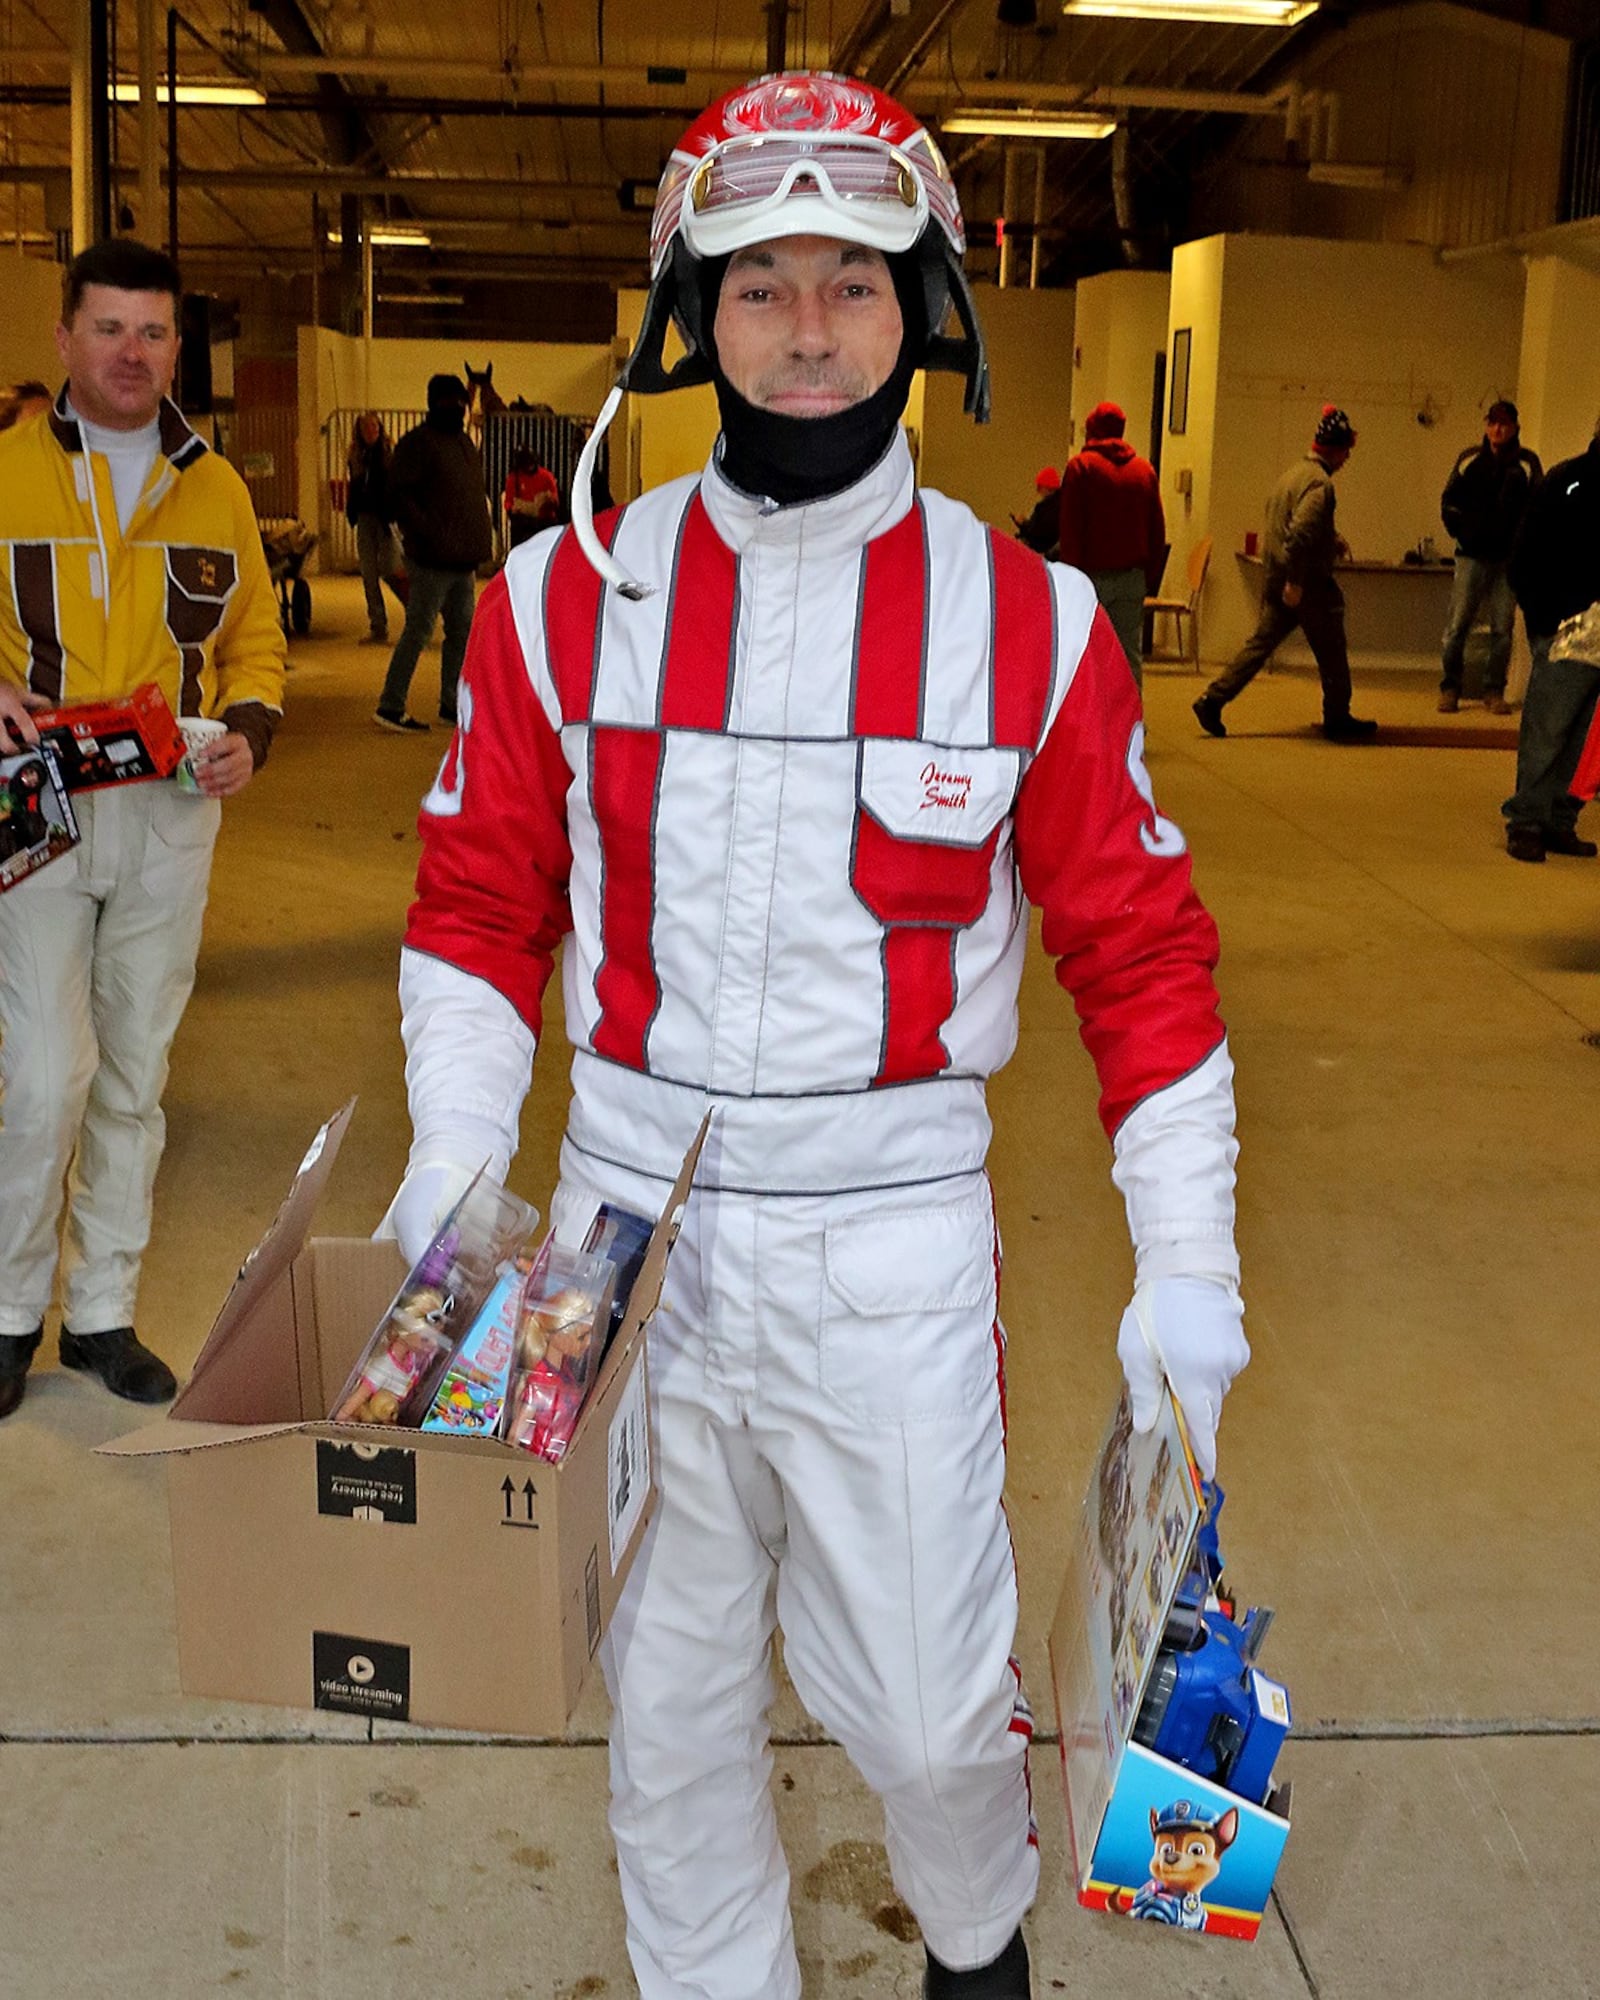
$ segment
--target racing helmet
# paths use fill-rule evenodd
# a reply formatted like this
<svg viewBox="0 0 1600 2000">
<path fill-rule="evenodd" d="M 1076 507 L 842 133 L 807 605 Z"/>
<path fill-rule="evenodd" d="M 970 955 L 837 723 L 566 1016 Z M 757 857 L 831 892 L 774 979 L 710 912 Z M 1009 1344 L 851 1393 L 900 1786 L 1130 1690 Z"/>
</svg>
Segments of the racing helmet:
<svg viewBox="0 0 1600 2000">
<path fill-rule="evenodd" d="M 587 480 L 600 437 L 625 392 L 649 394 L 711 382 L 713 376 L 696 267 L 700 262 L 787 235 L 818 235 L 861 244 L 889 255 L 915 254 L 922 281 L 928 335 L 922 366 L 961 373 L 966 383 L 965 407 L 980 423 L 988 420 L 991 390 L 983 339 L 963 266 L 965 237 L 957 192 L 941 152 L 925 128 L 895 100 L 867 84 L 826 71 L 793 71 L 765 76 L 722 97 L 699 117 L 675 146 L 661 177 L 652 218 L 649 291 L 639 337 L 595 426 L 573 484 L 573 519 L 586 554 L 606 578 L 631 597 L 644 591 L 600 547 L 592 528 Z M 675 322 L 687 351 L 669 371 L 663 355 L 667 329 Z M 953 306 L 960 333 L 942 331 Z"/>
</svg>

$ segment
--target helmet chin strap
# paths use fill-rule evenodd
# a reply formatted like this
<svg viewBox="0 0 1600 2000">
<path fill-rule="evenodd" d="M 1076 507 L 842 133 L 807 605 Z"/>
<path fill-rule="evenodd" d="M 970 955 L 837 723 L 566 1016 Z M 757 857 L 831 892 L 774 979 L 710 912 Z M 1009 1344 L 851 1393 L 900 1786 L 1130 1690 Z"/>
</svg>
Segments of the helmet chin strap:
<svg viewBox="0 0 1600 2000">
<path fill-rule="evenodd" d="M 592 480 L 600 442 L 621 404 L 625 386 L 620 380 L 611 390 L 580 455 L 574 475 L 571 497 L 572 524 L 585 558 L 606 583 L 630 600 L 639 601 L 654 595 L 657 587 L 634 578 L 604 547 L 595 532 L 592 501 Z"/>
</svg>

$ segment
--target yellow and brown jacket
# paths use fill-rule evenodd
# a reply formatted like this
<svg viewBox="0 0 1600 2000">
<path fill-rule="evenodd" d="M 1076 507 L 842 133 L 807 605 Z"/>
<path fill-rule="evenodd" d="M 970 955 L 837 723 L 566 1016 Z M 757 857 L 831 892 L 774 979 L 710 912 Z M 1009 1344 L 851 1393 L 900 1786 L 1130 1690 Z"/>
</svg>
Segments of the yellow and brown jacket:
<svg viewBox="0 0 1600 2000">
<path fill-rule="evenodd" d="M 279 614 L 248 490 L 234 469 L 210 450 L 169 400 L 160 406 L 158 454 L 125 535 L 120 531 L 108 464 L 85 448 L 64 388 L 50 413 L 0 435 L 0 679 L 47 696 L 55 705 L 122 698 L 147 681 L 160 685 L 176 715 L 218 717 L 247 737 L 259 768 L 281 713 L 285 649 Z"/>
</svg>

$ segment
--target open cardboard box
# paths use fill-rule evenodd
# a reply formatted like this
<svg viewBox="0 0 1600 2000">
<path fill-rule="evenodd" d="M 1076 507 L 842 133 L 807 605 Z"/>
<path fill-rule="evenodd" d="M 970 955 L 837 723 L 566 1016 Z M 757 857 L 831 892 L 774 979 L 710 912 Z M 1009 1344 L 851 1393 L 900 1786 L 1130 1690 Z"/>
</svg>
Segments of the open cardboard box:
<svg viewBox="0 0 1600 2000">
<path fill-rule="evenodd" d="M 1154 1431 L 1134 1434 L 1124 1396 L 1105 1435 L 1073 1545 L 1049 1646 L 1078 1899 L 1084 1906 L 1249 1940 L 1256 1936 L 1289 1831 L 1290 1788 L 1279 1784 L 1260 1806 L 1131 1740 L 1170 1613 L 1191 1562 L 1202 1520 L 1201 1484 L 1177 1408 L 1167 1393 Z M 1174 1896 L 1139 1899 L 1151 1877 L 1157 1824 L 1187 1821 L 1209 1852 L 1184 1869 L 1192 1885 L 1186 1906 Z M 1289 1721 L 1285 1691 L 1256 1673 L 1256 1698 L 1283 1702 L 1281 1721 Z"/>
<path fill-rule="evenodd" d="M 406 1272 L 395 1243 L 312 1236 L 312 1221 L 355 1107 L 353 1099 L 317 1135 L 273 1223 L 245 1263 L 168 1417 L 100 1448 L 111 1456 L 161 1456 L 167 1465 L 181 1687 L 190 1693 L 518 1735 L 559 1733 L 573 1710 L 655 1501 L 644 1341 L 705 1134 L 701 1127 L 653 1235 L 622 1326 L 611 1345 L 562 1463 L 555 1467 L 500 1442 L 327 1422 L 324 1415 Z"/>
</svg>

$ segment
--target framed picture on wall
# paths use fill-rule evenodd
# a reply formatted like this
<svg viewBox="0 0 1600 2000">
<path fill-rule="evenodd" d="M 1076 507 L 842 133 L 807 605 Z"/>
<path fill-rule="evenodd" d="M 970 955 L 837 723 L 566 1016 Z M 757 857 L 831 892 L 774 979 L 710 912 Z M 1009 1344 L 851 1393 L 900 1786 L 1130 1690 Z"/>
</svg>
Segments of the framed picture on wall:
<svg viewBox="0 0 1600 2000">
<path fill-rule="evenodd" d="M 1170 392 L 1168 430 L 1170 434 L 1181 435 L 1186 433 L 1187 425 L 1192 328 L 1174 330 L 1170 368 Z"/>
</svg>

